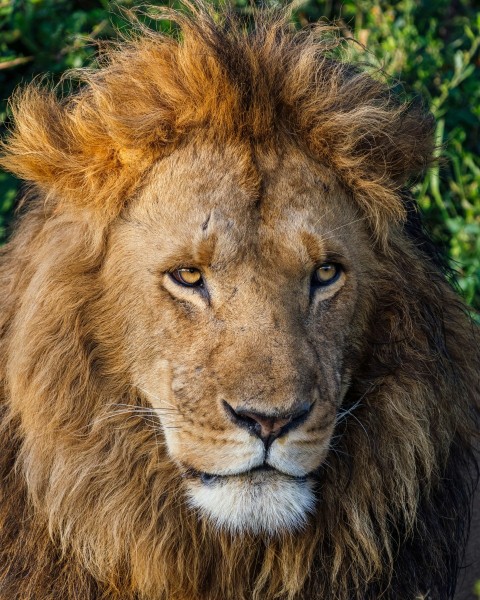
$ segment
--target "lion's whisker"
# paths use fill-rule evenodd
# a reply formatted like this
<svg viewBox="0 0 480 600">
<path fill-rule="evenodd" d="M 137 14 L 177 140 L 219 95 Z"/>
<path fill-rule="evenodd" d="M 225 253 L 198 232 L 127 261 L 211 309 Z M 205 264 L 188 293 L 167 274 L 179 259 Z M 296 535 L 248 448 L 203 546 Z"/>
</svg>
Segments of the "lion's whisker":
<svg viewBox="0 0 480 600">
<path fill-rule="evenodd" d="M 351 406 L 348 408 L 340 411 L 339 410 L 335 419 L 336 424 L 343 422 L 347 417 L 348 416 L 352 414 L 354 410 L 361 406 L 361 404 L 362 398 L 361 398 Z"/>
<path fill-rule="evenodd" d="M 362 406 L 362 402 L 366 395 L 370 393 L 374 387 L 372 383 L 369 387 L 362 395 L 353 405 L 346 409 L 342 411 L 338 411 L 335 421 L 337 425 L 345 420 L 348 416 L 352 416 L 357 422 L 360 426 L 364 432 L 368 440 L 370 439 L 367 431 L 364 425 L 360 420 L 354 413 L 355 410 Z"/>
<path fill-rule="evenodd" d="M 127 409 L 123 408 L 122 410 L 113 411 L 94 420 L 80 430 L 93 427 L 109 419 L 120 416 L 127 415 L 129 416 L 127 420 L 136 417 L 148 422 L 153 423 L 157 426 L 161 423 L 156 412 L 148 408 L 124 405 Z"/>
<path fill-rule="evenodd" d="M 174 414 L 175 411 L 169 408 L 159 407 L 146 407 L 123 403 L 112 403 L 105 406 L 116 406 L 125 407 L 139 412 L 143 411 L 148 412 L 160 411 L 166 413 L 170 413 Z"/>
<path fill-rule="evenodd" d="M 355 414 L 352 413 L 351 416 L 355 419 L 362 429 L 364 431 L 365 435 L 369 441 L 369 436 L 367 431 L 364 425 L 358 418 Z"/>
<path fill-rule="evenodd" d="M 367 219 L 369 217 L 361 217 L 354 220 L 348 222 L 331 230 L 328 231 L 321 235 L 321 239 L 322 241 L 326 241 L 332 238 L 331 234 L 341 229 L 349 226 L 353 224 Z"/>
<path fill-rule="evenodd" d="M 330 450 L 335 453 L 340 455 L 340 454 L 348 457 L 352 456 L 348 453 L 344 451 L 339 449 L 334 443 L 333 445 L 329 445 L 329 450 Z"/>
<path fill-rule="evenodd" d="M 332 206 L 330 206 L 328 210 L 327 210 L 317 219 L 313 225 L 314 228 L 320 221 L 333 212 L 334 207 Z"/>
<path fill-rule="evenodd" d="M 360 407 L 363 400 L 373 389 L 376 385 L 372 382 L 367 389 L 355 403 L 349 407 L 345 409 L 340 409 L 337 413 L 336 419 L 335 420 L 336 424 L 341 422 L 350 414 L 355 410 Z"/>
<path fill-rule="evenodd" d="M 325 459 L 322 463 L 321 467 L 325 467 L 329 469 L 334 470 L 333 466 Z"/>
<path fill-rule="evenodd" d="M 177 410 L 176 406 L 156 396 L 152 393 L 142 387 L 138 386 L 132 386 L 144 393 L 146 395 L 161 403 L 165 404 L 165 405 L 170 407 L 175 410 Z"/>
</svg>

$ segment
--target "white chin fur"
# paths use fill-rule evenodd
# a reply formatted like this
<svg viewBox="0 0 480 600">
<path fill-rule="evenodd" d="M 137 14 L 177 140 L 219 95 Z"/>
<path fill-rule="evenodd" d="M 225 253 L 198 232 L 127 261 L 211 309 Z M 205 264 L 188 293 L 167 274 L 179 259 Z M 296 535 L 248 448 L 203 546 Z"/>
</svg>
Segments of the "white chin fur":
<svg viewBox="0 0 480 600">
<path fill-rule="evenodd" d="M 261 533 L 271 535 L 302 528 L 306 523 L 308 514 L 313 512 L 315 501 L 311 482 L 307 480 L 299 480 L 274 472 L 253 472 L 241 475 L 217 478 L 207 484 L 202 483 L 199 479 L 188 483 L 189 504 L 200 511 L 201 515 L 211 520 L 217 527 L 237 534 L 244 532 L 257 534 Z"/>
</svg>

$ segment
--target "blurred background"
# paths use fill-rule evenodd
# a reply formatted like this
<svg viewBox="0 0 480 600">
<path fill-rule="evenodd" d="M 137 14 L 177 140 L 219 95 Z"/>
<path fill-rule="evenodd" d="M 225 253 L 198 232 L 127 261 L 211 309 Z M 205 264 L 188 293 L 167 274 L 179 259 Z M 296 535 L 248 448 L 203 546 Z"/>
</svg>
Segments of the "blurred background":
<svg viewBox="0 0 480 600">
<path fill-rule="evenodd" d="M 445 248 L 457 277 L 461 292 L 471 306 L 480 309 L 480 7 L 477 0 L 306 0 L 294 15 L 300 25 L 323 18 L 336 20 L 345 35 L 361 42 L 352 45 L 353 51 L 367 61 L 383 68 L 393 81 L 403 81 L 403 93 L 410 97 L 423 95 L 437 119 L 436 139 L 443 159 L 440 167 L 433 168 L 424 181 L 415 188 L 415 195 L 425 215 L 425 220 L 436 242 Z M 115 3 L 105 0 L 0 0 L 0 134 L 4 135 L 8 128 L 8 98 L 17 85 L 27 82 L 37 74 L 48 72 L 55 83 L 66 69 L 85 66 L 95 58 L 95 41 L 115 37 L 128 26 L 119 9 L 139 4 L 133 0 L 119 0 Z M 0 170 L 0 244 L 7 238 L 20 182 Z M 251 4 L 249 0 L 233 0 L 236 9 L 248 14 Z M 149 0 L 146 4 L 159 5 L 169 3 Z"/>
</svg>

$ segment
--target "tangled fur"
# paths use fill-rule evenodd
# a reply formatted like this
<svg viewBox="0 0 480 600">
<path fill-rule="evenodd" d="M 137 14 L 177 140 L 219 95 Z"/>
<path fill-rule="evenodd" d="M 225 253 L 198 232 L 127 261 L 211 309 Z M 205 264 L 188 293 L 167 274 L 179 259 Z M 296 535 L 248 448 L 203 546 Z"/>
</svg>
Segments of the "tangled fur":
<svg viewBox="0 0 480 600">
<path fill-rule="evenodd" d="M 341 41 L 324 25 L 293 32 L 284 13 L 260 13 L 249 31 L 230 14 L 217 15 L 198 2 L 182 13 L 162 9 L 161 17 L 176 21 L 182 34 L 177 39 L 142 29 L 136 38 L 108 50 L 101 68 L 83 73 L 83 87 L 63 101 L 52 92 L 32 85 L 19 93 L 12 103 L 15 126 L 5 146 L 1 164 L 31 184 L 15 236 L 3 251 L 1 266 L 1 320 L 0 593 L 1 600 L 218 600 L 329 599 L 341 600 L 412 599 L 422 596 L 442 600 L 452 599 L 468 529 L 476 466 L 473 451 L 479 392 L 477 334 L 462 304 L 450 288 L 422 231 L 407 187 L 423 173 L 431 160 L 433 121 L 419 106 L 398 101 L 384 83 L 331 54 Z M 145 201 L 164 164 L 177 166 L 187 186 L 190 164 L 203 163 L 206 180 L 197 184 L 214 186 L 203 148 L 212 148 L 228 171 L 241 173 L 234 184 L 261 205 L 268 164 L 282 152 L 322 167 L 335 182 L 317 183 L 326 195 L 332 188 L 361 222 L 350 226 L 364 268 L 365 290 L 355 300 L 355 317 L 343 358 L 350 370 L 348 388 L 338 409 L 332 448 L 315 478 L 317 509 L 304 528 L 271 536 L 260 533 L 237 535 L 215 527 L 186 505 L 184 480 L 159 428 L 143 417 L 150 404 L 131 375 L 132 340 L 136 335 L 128 315 L 135 315 L 141 301 L 125 294 L 131 274 L 123 223 L 138 221 L 135 204 Z M 181 172 L 182 151 L 194 157 Z M 124 412 L 108 413 L 113 402 L 126 407 Z M 300 176 L 292 185 L 304 194 Z M 329 201 L 339 220 L 342 208 Z M 150 312 L 137 318 L 151 324 Z"/>
</svg>

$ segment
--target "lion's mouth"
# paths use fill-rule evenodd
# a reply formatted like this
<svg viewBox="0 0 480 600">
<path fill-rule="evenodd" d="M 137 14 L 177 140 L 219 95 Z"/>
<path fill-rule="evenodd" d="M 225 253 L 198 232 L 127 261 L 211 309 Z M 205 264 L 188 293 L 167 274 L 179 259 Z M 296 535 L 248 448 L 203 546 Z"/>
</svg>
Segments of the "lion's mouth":
<svg viewBox="0 0 480 600">
<path fill-rule="evenodd" d="M 184 473 L 184 477 L 191 479 L 195 479 L 200 480 L 203 485 L 209 486 L 213 485 L 217 482 L 242 478 L 259 480 L 272 475 L 276 475 L 290 478 L 291 479 L 300 482 L 306 481 L 309 475 L 297 476 L 285 473 L 277 469 L 266 463 L 248 470 L 232 474 L 217 474 L 198 471 L 194 469 L 189 469 Z"/>
<path fill-rule="evenodd" d="M 217 474 L 191 470 L 186 481 L 186 491 L 189 505 L 202 517 L 208 519 L 215 527 L 237 533 L 248 531 L 256 534 L 260 533 L 271 535 L 283 531 L 291 531 L 306 526 L 309 515 L 314 512 L 316 501 L 314 480 L 310 475 L 298 476 L 287 474 L 265 463 L 250 469 L 231 474 Z"/>
</svg>

